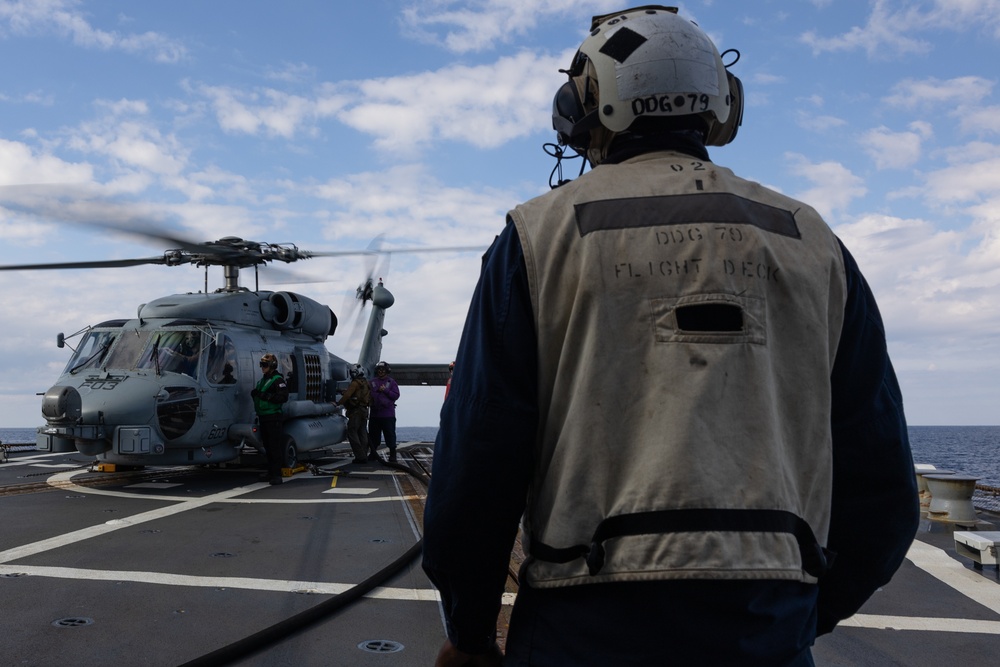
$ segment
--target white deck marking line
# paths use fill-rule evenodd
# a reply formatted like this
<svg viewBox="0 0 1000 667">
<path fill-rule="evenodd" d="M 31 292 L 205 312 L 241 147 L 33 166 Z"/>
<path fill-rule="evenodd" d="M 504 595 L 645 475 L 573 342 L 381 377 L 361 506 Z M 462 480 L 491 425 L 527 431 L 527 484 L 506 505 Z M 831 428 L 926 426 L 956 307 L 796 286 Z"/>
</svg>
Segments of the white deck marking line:
<svg viewBox="0 0 1000 667">
<path fill-rule="evenodd" d="M 124 527 L 152 521 L 217 502 L 224 499 L 250 492 L 265 487 L 267 483 L 259 483 L 253 485 L 237 488 L 200 498 L 188 499 L 173 499 L 180 501 L 175 505 L 156 509 L 118 520 L 93 526 L 0 552 L 0 563 L 5 563 L 109 533 Z M 60 477 L 65 474 L 53 476 Z"/>
<path fill-rule="evenodd" d="M 24 462 L 56 457 L 65 455 L 65 453 L 35 452 L 37 453 L 28 454 L 24 456 L 19 456 L 11 461 Z M 76 454 L 75 450 L 72 454 Z"/>
<path fill-rule="evenodd" d="M 35 455 L 24 457 L 11 458 L 7 462 L 0 464 L 4 467 L 33 466 L 40 466 L 45 459 L 49 459 L 56 455 L 48 454 L 43 455 Z M 73 467 L 78 468 L 86 464 L 74 463 L 67 464 L 57 464 L 63 467 Z"/>
<path fill-rule="evenodd" d="M 156 500 L 181 503 L 193 500 L 190 496 L 173 496 L 135 493 L 80 486 L 72 483 L 71 478 L 87 471 L 67 471 L 48 478 L 48 482 L 60 483 L 59 488 L 65 491 L 72 491 L 76 493 L 133 499 Z M 401 498 L 397 496 L 385 496 L 373 498 L 331 498 L 297 499 L 241 498 L 220 498 L 212 502 L 243 504 L 285 504 L 338 503 L 368 503 L 387 502 L 416 499 L 421 496 L 408 496 Z M 267 482 L 252 484 L 244 488 L 250 491 L 269 488 Z"/>
<path fill-rule="evenodd" d="M 264 488 L 268 486 L 266 482 L 260 482 L 247 486 L 243 486 L 198 498 L 189 498 L 159 497 L 178 504 L 144 512 L 122 519 L 117 519 L 28 544 L 0 552 L 0 564 L 31 556 L 110 533 L 123 528 L 163 518 L 215 503 L 235 500 L 237 496 Z M 362 502 L 375 500 L 384 501 L 397 500 L 398 498 L 328 498 L 324 502 Z M 50 481 L 68 482 L 77 472 L 65 472 L 51 476 Z M 286 503 L 304 502 L 323 503 L 324 499 L 298 501 L 286 499 Z M 87 491 L 91 490 L 69 483 L 65 488 Z M 131 498 L 151 498 L 145 495 L 124 494 Z M 265 500 L 261 502 L 276 502 Z"/>
<path fill-rule="evenodd" d="M 235 589 L 282 592 L 307 591 L 312 593 L 336 595 L 351 589 L 355 584 L 343 583 L 234 577 L 196 576 L 140 571 L 100 570 L 46 566 L 18 565 L 0 565 L 0 574 L 22 574 L 53 578 L 98 581 L 124 581 L 149 584 L 211 588 L 231 588 Z M 434 588 L 422 589 L 391 587 L 378 587 L 364 597 L 388 600 L 419 601 L 440 601 L 440 596 Z"/>
<path fill-rule="evenodd" d="M 968 619 L 917 617 L 889 616 L 857 614 L 839 623 L 838 627 L 849 627 L 888 630 L 897 630 L 928 631 L 1000 635 L 1000 622 Z"/>
<path fill-rule="evenodd" d="M 1000 615 L 1000 585 L 966 568 L 959 562 L 952 558 L 943 550 L 915 539 L 907 554 L 907 558 L 915 565 L 937 579 L 969 598 Z"/>
<path fill-rule="evenodd" d="M 233 504 L 313 504 L 336 503 L 373 503 L 401 501 L 417 499 L 423 496 L 411 495 L 406 496 L 383 496 L 372 498 L 351 497 L 343 498 L 286 499 L 248 498 L 231 498 L 218 502 Z"/>
<path fill-rule="evenodd" d="M 29 466 L 35 468 L 45 468 L 50 469 L 63 468 L 61 469 L 70 468 L 77 468 L 81 467 L 77 464 L 70 463 L 66 464 L 49 464 L 33 462 L 32 463 L 25 464 Z"/>
<path fill-rule="evenodd" d="M 159 489 L 167 489 L 182 486 L 182 483 L 156 482 L 143 482 L 129 485 L 123 488 L 135 488 L 140 489 L 144 488 Z"/>
</svg>

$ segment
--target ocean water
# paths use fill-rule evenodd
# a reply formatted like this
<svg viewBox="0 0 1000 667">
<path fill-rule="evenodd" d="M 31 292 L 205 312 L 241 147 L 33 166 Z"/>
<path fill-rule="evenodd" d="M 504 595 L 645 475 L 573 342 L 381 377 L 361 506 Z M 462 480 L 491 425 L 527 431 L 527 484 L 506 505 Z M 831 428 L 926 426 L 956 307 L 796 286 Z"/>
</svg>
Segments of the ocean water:
<svg viewBox="0 0 1000 667">
<path fill-rule="evenodd" d="M 1000 487 L 1000 426 L 912 426 L 908 429 L 915 463 L 927 463 L 938 467 L 981 477 L 979 484 Z M 434 441 L 438 427 L 397 427 L 397 437 L 400 442 L 419 441 Z M 6 429 L 0 427 L 0 441 L 10 444 L 35 444 L 35 430 L 28 428 Z"/>
<path fill-rule="evenodd" d="M 917 426 L 908 428 L 914 463 L 928 463 L 940 468 L 980 477 L 979 484 L 994 487 L 1000 487 L 1000 426 Z"/>
</svg>

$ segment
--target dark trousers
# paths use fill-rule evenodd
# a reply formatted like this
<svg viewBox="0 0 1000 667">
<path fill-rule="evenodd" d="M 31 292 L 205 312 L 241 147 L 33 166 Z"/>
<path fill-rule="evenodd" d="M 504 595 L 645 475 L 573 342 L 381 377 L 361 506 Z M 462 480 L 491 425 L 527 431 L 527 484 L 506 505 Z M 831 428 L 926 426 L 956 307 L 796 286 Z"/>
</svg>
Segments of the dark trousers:
<svg viewBox="0 0 1000 667">
<path fill-rule="evenodd" d="M 395 455 L 397 445 L 396 438 L 396 417 L 376 417 L 372 416 L 369 421 L 369 426 L 368 430 L 370 450 L 372 454 L 376 454 L 381 444 L 381 440 L 384 434 L 385 441 L 391 455 Z"/>
<path fill-rule="evenodd" d="M 268 475 L 271 480 L 280 479 L 282 475 L 282 469 L 285 464 L 285 451 L 281 416 L 260 416 L 261 437 L 264 445 L 268 466 Z"/>
<path fill-rule="evenodd" d="M 365 460 L 368 454 L 369 444 L 367 428 L 366 422 L 368 413 L 367 409 L 363 408 L 348 411 L 348 420 L 347 435 L 356 462 Z"/>
</svg>

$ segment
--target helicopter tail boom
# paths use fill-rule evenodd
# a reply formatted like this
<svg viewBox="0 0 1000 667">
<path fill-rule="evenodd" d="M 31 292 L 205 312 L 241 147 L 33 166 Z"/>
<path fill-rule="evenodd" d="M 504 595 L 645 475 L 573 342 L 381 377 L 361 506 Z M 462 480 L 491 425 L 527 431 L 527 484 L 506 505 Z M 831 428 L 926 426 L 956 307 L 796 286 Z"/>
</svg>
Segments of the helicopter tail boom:
<svg viewBox="0 0 1000 667">
<path fill-rule="evenodd" d="M 370 378 L 374 375 L 374 367 L 380 359 L 382 347 L 382 338 L 389 333 L 383 328 L 386 309 L 392 306 L 394 302 L 394 296 L 380 282 L 372 288 L 371 299 L 373 307 L 370 315 L 359 355 L 358 363 L 365 369 Z"/>
</svg>

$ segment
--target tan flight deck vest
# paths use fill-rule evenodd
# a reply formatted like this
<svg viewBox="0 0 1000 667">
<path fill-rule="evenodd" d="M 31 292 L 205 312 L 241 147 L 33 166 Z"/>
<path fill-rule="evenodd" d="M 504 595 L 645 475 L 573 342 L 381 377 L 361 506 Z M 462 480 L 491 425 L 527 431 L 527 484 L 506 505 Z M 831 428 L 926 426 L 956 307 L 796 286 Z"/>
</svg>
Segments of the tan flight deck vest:
<svg viewBox="0 0 1000 667">
<path fill-rule="evenodd" d="M 842 255 L 833 233 L 812 208 L 734 175 L 730 170 L 676 152 L 658 152 L 597 168 L 565 186 L 517 207 L 510 214 L 523 245 L 538 337 L 540 414 L 537 466 L 525 516 L 529 583 L 540 588 L 599 582 L 663 579 L 779 579 L 812 582 L 824 572 L 831 499 L 831 372 L 842 325 L 847 290 Z"/>
</svg>

